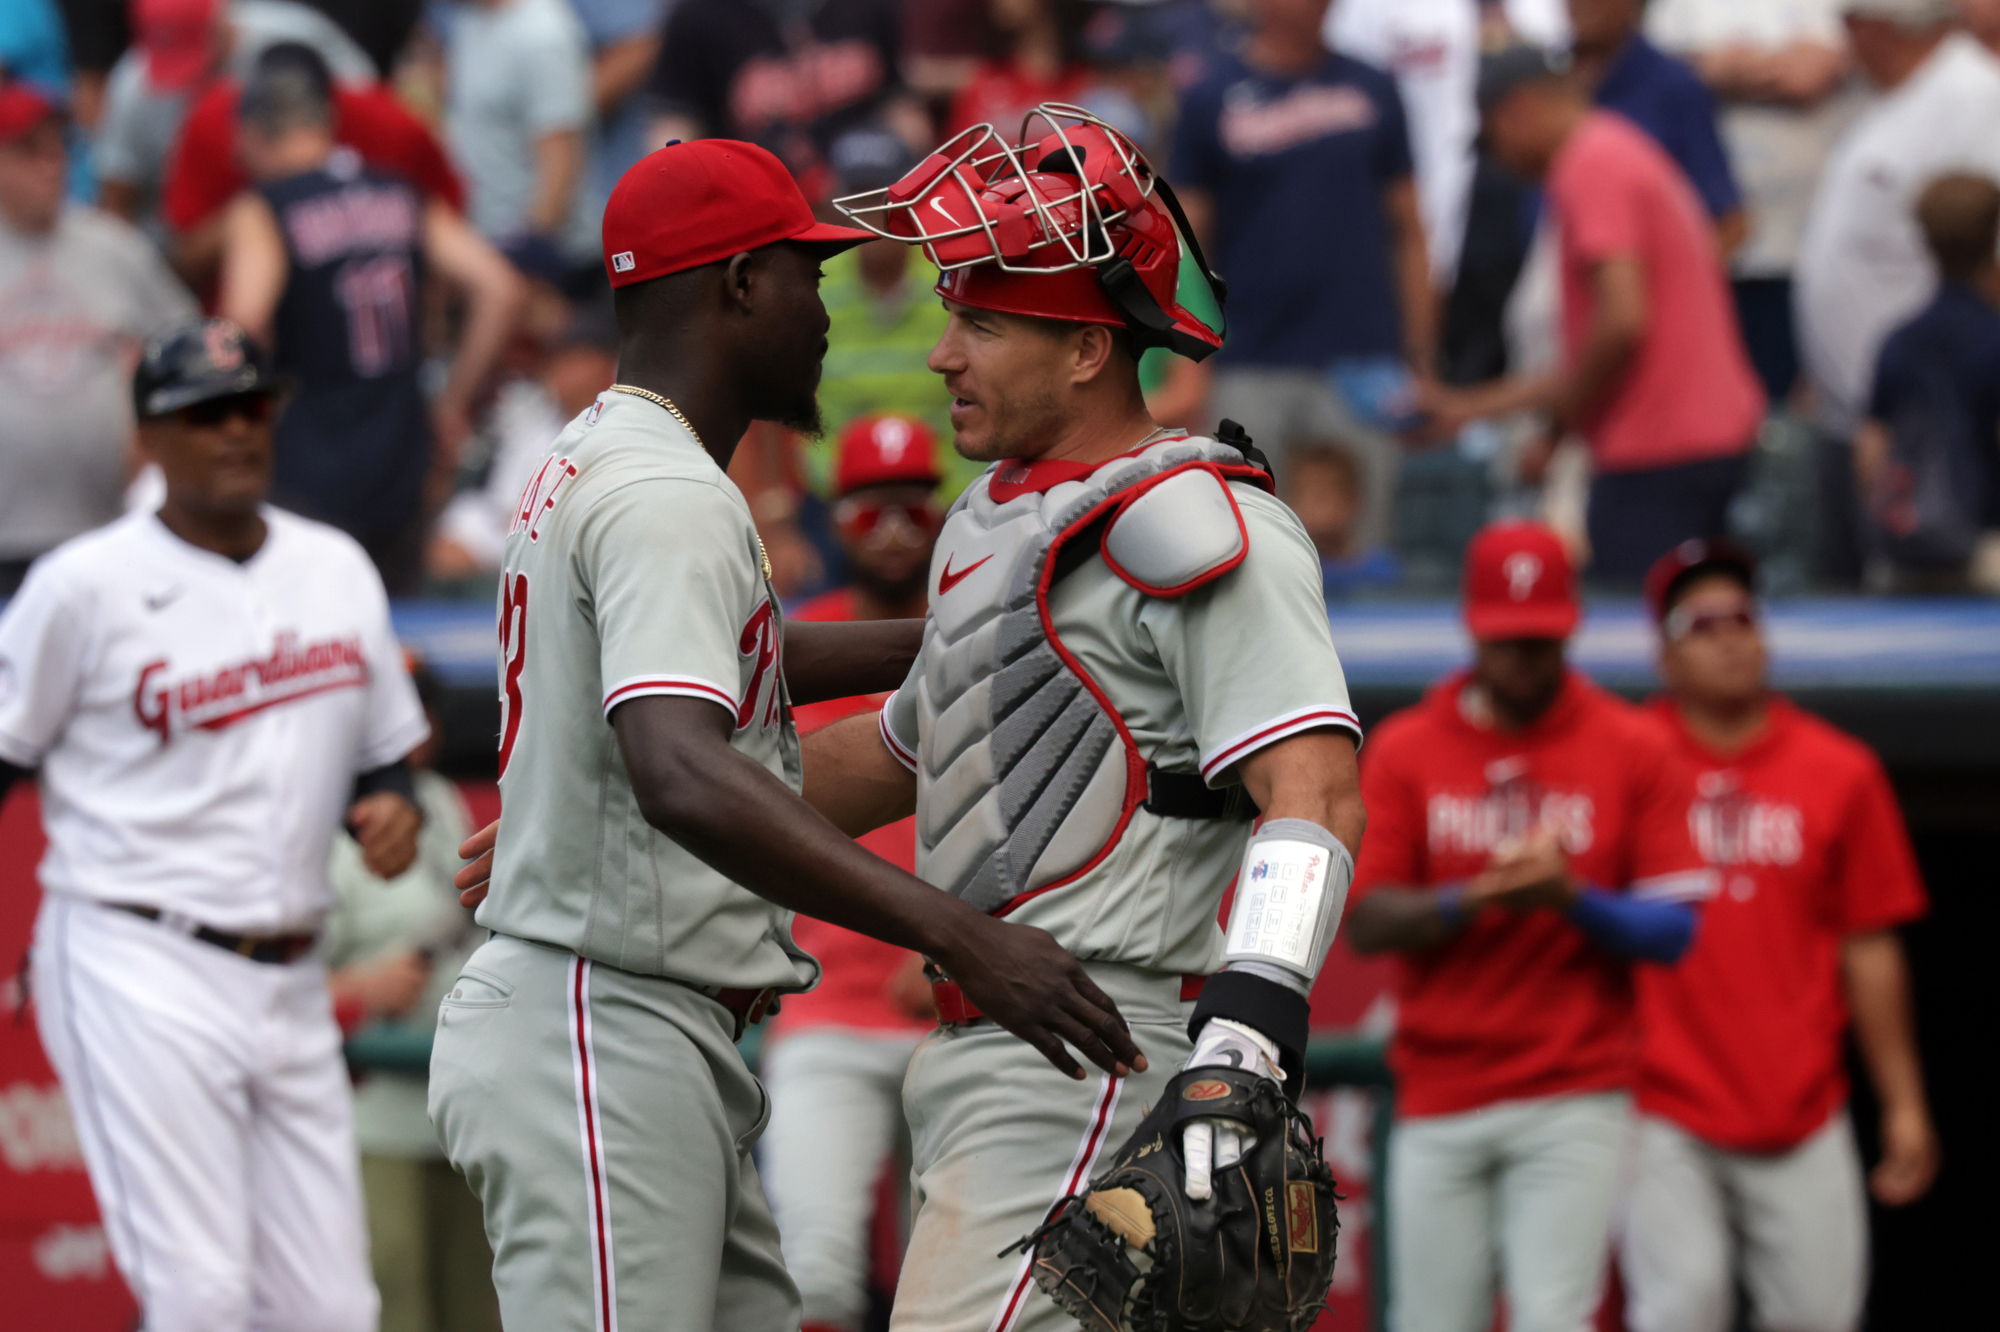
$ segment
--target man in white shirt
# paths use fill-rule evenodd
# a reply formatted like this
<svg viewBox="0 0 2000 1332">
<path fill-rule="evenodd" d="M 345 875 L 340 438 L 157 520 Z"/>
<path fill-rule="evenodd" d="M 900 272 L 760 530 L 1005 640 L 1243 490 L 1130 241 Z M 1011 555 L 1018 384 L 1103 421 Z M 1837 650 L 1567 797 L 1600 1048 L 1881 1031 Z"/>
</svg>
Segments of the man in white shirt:
<svg viewBox="0 0 2000 1332">
<path fill-rule="evenodd" d="M 0 619 L 0 790 L 35 770 L 49 843 L 30 974 L 40 1036 L 67 1096 L 113 1255 L 150 1332 L 374 1332 L 378 1302 L 368 1269 L 347 1078 L 317 938 L 333 899 L 327 880 L 330 842 L 345 820 L 373 874 L 392 877 L 413 861 L 419 824 L 407 755 L 429 732 L 388 620 L 386 598 L 364 552 L 341 533 L 264 505 L 272 463 L 269 365 L 237 325 L 194 321 L 149 347 L 132 384 L 143 448 L 164 474 L 165 502 L 69 542 L 39 561 Z"/>
<path fill-rule="evenodd" d="M 1661 48 L 1688 61 L 1721 103 L 1720 126 L 1733 170 L 1745 197 L 1751 230 L 1731 258 L 1732 279 L 1746 343 L 1772 401 L 1781 403 L 1797 380 L 1798 359 L 1791 315 L 1791 279 L 1808 210 L 1830 151 L 1866 98 L 1852 71 L 1838 0 L 1654 0 L 1646 9 L 1646 33 Z"/>
<path fill-rule="evenodd" d="M 1956 27 L 1955 0 L 1840 0 L 1855 62 L 1882 96 L 1859 116 L 1832 152 L 1801 241 L 1795 278 L 1795 307 L 1801 351 L 1827 448 L 1822 464 L 1822 521 L 1829 527 L 1822 574 L 1858 574 L 1850 440 L 1866 402 L 1876 355 L 1887 332 L 1923 305 L 1936 281 L 1914 214 L 1914 198 L 1934 177 L 1956 169 L 2000 177 L 2000 59 Z"/>
</svg>

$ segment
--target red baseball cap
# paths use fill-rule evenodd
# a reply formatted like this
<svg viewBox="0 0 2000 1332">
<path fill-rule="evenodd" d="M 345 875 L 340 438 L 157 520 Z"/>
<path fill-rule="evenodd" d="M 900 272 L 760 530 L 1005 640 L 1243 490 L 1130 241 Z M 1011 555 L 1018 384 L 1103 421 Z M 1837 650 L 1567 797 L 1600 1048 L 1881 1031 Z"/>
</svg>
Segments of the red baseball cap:
<svg viewBox="0 0 2000 1332">
<path fill-rule="evenodd" d="M 603 248 L 611 285 L 616 288 L 725 259 L 738 253 L 786 240 L 846 248 L 874 238 L 870 232 L 818 222 L 795 180 L 776 155 L 751 143 L 722 139 L 674 142 L 646 156 L 624 173 L 608 199 L 602 223 Z"/>
<path fill-rule="evenodd" d="M 1726 573 L 1740 580 L 1746 588 L 1755 591 L 1757 557 L 1745 546 L 1727 537 L 1692 538 L 1681 543 L 1657 560 L 1648 571 L 1644 584 L 1644 597 L 1657 623 L 1664 622 L 1673 594 L 1696 574 L 1710 572 Z"/>
<path fill-rule="evenodd" d="M 60 114 L 55 104 L 28 83 L 17 81 L 0 86 L 0 143 L 11 143 L 24 136 L 47 120 Z"/>
<path fill-rule="evenodd" d="M 145 55 L 147 80 L 157 90 L 174 93 L 191 87 L 207 70 L 217 51 L 218 0 L 133 0 L 132 13 L 136 42 Z"/>
<path fill-rule="evenodd" d="M 894 484 L 938 484 L 942 478 L 936 462 L 936 436 L 930 427 L 921 421 L 902 415 L 863 416 L 850 423 L 839 436 L 835 480 L 836 495 L 842 497 L 867 486 Z"/>
<path fill-rule="evenodd" d="M 1509 520 L 1488 525 L 1474 537 L 1467 550 L 1464 575 L 1465 621 L 1475 640 L 1483 641 L 1523 638 L 1566 639 L 1574 630 L 1581 615 L 1575 576 L 1565 546 L 1554 531 L 1539 523 Z"/>
</svg>

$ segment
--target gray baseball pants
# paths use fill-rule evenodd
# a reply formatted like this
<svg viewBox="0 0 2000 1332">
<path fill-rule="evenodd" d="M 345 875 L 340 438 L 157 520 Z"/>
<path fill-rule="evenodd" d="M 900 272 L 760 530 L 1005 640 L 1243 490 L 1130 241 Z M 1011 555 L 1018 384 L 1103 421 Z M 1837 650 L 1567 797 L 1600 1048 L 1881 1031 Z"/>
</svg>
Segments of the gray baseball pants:
<svg viewBox="0 0 2000 1332">
<path fill-rule="evenodd" d="M 481 1198 L 504 1326 L 541 1332 L 797 1332 L 801 1308 L 750 1153 L 769 1115 L 767 1098 L 732 1042 L 734 1018 L 720 1003 L 673 981 L 620 971 L 553 948 L 497 935 L 474 954 L 441 1007 L 430 1077 L 430 1113 L 450 1158 Z"/>
<path fill-rule="evenodd" d="M 1392 1303 L 1390 1322 L 1395 1332 L 1484 1332 L 1494 1322 L 1496 1285 L 1504 1288 L 1511 1332 L 1584 1332 L 1601 1297 L 1614 1206 L 1631 1119 L 1629 1096 L 1619 1091 L 1504 1102 L 1461 1114 L 1399 1119 L 1392 1132 L 1388 1186 Z"/>
<path fill-rule="evenodd" d="M 1626 1319 L 1633 1332 L 1725 1332 L 1732 1326 L 1735 1279 L 1739 1272 L 1750 1303 L 1750 1326 L 1762 1332 L 1852 1332 L 1860 1323 L 1868 1277 L 1868 1236 L 1862 1167 L 1849 1118 L 1843 1108 L 1822 1128 L 1790 1151 L 1771 1154 L 1732 1152 L 1710 1145 L 1667 1120 L 1645 1115 L 1639 1120 L 1633 1180 L 1620 1245 L 1621 1270 L 1628 1292 Z"/>
<path fill-rule="evenodd" d="M 891 1322 L 892 1332 L 1075 1332 L 1076 1322 L 1033 1285 L 1025 1255 L 999 1253 L 1038 1227 L 1059 1198 L 1081 1190 L 1131 1134 L 1192 1050 L 1185 1029 L 1194 1004 L 1179 1000 L 1181 976 L 1087 962 L 1092 979 L 1118 1004 L 1150 1069 L 1120 1081 L 1091 1068 L 1082 1082 L 1066 1078 L 1029 1045 L 989 1022 L 943 1027 L 919 1044 L 906 1076 L 904 1104 L 912 1135 L 915 1219 Z"/>
</svg>

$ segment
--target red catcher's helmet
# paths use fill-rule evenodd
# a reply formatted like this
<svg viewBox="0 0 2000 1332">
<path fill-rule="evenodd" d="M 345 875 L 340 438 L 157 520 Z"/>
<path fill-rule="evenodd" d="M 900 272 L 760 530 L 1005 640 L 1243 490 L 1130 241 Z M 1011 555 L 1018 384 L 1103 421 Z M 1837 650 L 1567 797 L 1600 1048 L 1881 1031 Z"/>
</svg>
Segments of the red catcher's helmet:
<svg viewBox="0 0 2000 1332">
<path fill-rule="evenodd" d="M 1010 147 L 990 124 L 971 127 L 948 141 L 892 186 L 834 201 L 852 221 L 884 237 L 921 244 L 942 273 L 937 293 L 965 305 L 1024 315 L 1127 328 L 1140 349 L 1161 345 L 1198 361 L 1223 345 L 1221 308 L 1226 286 L 1207 264 L 1171 188 L 1152 168 L 1128 136 L 1082 108 L 1050 102 L 1035 109 L 1023 121 L 1021 144 Z M 1030 141 L 1029 130 L 1039 122 L 1050 132 Z"/>
</svg>

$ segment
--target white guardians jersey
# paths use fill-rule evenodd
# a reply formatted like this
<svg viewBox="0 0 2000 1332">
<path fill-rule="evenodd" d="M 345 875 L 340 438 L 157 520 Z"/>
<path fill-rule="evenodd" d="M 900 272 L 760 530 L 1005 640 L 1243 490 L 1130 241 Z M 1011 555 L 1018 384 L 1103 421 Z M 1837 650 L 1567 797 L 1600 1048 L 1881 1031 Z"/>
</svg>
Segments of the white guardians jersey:
<svg viewBox="0 0 2000 1332">
<path fill-rule="evenodd" d="M 1360 736 L 1326 618 L 1319 558 L 1298 521 L 1235 450 L 1211 440 L 1173 437 L 1097 467 L 1063 462 L 1002 463 L 977 480 L 952 508 L 935 551 L 925 644 L 907 680 L 881 714 L 885 742 L 918 776 L 917 875 L 985 910 L 1049 930 L 1074 956 L 1189 973 L 1213 972 L 1221 958 L 1220 899 L 1240 859 L 1250 825 L 1242 819 L 1167 817 L 1148 809 L 1149 766 L 1230 786 L 1243 759 L 1282 738 L 1329 726 Z"/>
<path fill-rule="evenodd" d="M 331 528 L 267 507 L 268 537 L 256 554 L 240 563 L 182 541 L 151 513 L 136 513 L 61 546 L 37 562 L 0 622 L 0 760 L 39 770 L 49 847 L 40 876 L 49 893 L 157 907 L 224 931 L 265 933 L 315 929 L 332 903 L 326 867 L 358 774 L 399 760 L 425 738 L 428 728 L 394 636 L 380 579 L 358 544 Z"/>
</svg>

